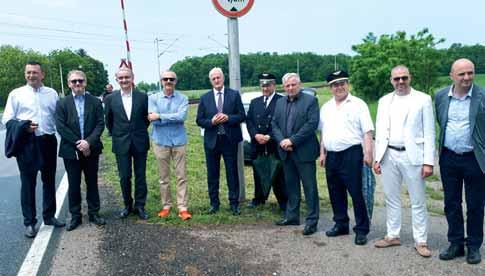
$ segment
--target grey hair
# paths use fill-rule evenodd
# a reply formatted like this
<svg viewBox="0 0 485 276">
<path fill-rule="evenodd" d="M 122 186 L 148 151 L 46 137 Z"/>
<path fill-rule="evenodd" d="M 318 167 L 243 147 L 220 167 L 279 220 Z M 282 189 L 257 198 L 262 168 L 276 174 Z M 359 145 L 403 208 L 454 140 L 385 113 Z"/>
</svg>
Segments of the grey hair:
<svg viewBox="0 0 485 276">
<path fill-rule="evenodd" d="M 282 78 L 282 82 L 283 84 L 291 78 L 296 78 L 299 84 L 301 82 L 300 77 L 297 73 L 286 73 Z"/>
<path fill-rule="evenodd" d="M 208 75 L 209 79 L 210 79 L 213 74 L 217 73 L 221 74 L 222 77 L 224 77 L 224 75 L 222 69 L 219 67 L 215 67 L 210 70 Z"/>
<path fill-rule="evenodd" d="M 71 75 L 75 74 L 79 74 L 79 75 L 83 76 L 84 79 L 87 83 L 87 78 L 85 73 L 83 71 L 79 70 L 70 70 L 67 76 L 68 81 L 70 79 Z"/>
<path fill-rule="evenodd" d="M 409 68 L 407 66 L 400 64 L 402 65 L 398 65 L 392 68 L 391 71 L 391 76 L 392 74 L 392 73 L 398 70 L 404 70 L 408 72 L 409 73 L 410 73 Z"/>
</svg>

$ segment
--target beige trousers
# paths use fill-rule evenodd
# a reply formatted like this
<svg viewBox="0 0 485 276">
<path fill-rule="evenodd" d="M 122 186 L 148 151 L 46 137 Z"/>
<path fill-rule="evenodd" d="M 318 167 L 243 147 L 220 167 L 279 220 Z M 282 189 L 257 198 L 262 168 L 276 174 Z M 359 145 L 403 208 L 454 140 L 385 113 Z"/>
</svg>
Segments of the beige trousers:
<svg viewBox="0 0 485 276">
<path fill-rule="evenodd" d="M 174 164 L 176 183 L 177 207 L 179 211 L 187 210 L 188 206 L 187 184 L 186 167 L 186 145 L 170 147 L 153 144 L 154 153 L 158 163 L 158 167 L 160 178 L 160 195 L 162 208 L 172 208 L 172 203 L 170 187 L 170 161 L 172 160 Z"/>
</svg>

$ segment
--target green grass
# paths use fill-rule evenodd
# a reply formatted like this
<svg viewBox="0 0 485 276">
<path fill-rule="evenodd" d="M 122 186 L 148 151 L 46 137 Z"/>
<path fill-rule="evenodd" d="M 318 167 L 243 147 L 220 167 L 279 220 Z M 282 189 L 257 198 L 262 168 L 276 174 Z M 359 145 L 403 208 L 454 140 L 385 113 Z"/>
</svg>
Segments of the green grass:
<svg viewBox="0 0 485 276">
<path fill-rule="evenodd" d="M 161 208 L 159 188 L 157 164 L 151 148 L 148 156 L 147 165 L 147 173 L 148 195 L 146 209 L 150 217 L 149 222 L 167 225 L 186 225 L 190 226 L 197 225 L 240 224 L 269 223 L 280 218 L 281 214 L 276 201 L 272 193 L 266 205 L 253 209 L 246 208 L 246 203 L 241 203 L 242 211 L 241 216 L 232 216 L 229 210 L 229 205 L 227 197 L 227 187 L 225 179 L 225 171 L 222 166 L 221 171 L 220 195 L 221 211 L 215 215 L 207 215 L 209 204 L 207 188 L 207 175 L 203 145 L 203 139 L 200 135 L 200 129 L 195 123 L 197 105 L 191 105 L 186 125 L 188 134 L 187 157 L 187 166 L 189 201 L 189 210 L 194 215 L 190 221 L 184 222 L 177 217 L 176 201 L 174 179 L 171 180 L 171 185 L 173 204 L 171 215 L 166 219 L 162 220 L 155 216 Z M 114 187 L 121 207 L 122 203 L 115 158 L 111 151 L 111 139 L 105 134 L 102 141 L 105 145 L 102 178 Z M 326 186 L 324 170 L 320 166 L 317 170 L 317 177 L 319 190 L 320 204 L 321 208 L 329 208 L 328 190 Z M 254 191 L 254 184 L 251 166 L 245 166 L 246 194 L 246 199 L 251 201 Z M 305 215 L 305 203 L 301 203 L 302 219 Z"/>
</svg>

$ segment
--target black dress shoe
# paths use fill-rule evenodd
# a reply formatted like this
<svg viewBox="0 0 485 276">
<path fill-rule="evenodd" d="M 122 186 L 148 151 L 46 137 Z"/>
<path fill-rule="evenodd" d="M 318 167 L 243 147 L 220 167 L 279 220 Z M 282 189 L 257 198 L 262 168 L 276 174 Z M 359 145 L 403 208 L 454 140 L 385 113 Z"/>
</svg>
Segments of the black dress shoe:
<svg viewBox="0 0 485 276">
<path fill-rule="evenodd" d="M 230 207 L 232 214 L 232 215 L 236 216 L 239 216 L 241 213 L 240 208 L 238 206 L 234 205 Z"/>
<path fill-rule="evenodd" d="M 362 234 L 356 234 L 354 242 L 357 245 L 361 245 L 361 246 L 366 244 L 368 240 L 366 235 Z"/>
<path fill-rule="evenodd" d="M 333 228 L 327 231 L 326 232 L 326 236 L 330 237 L 334 237 L 342 235 L 347 235 L 349 234 L 349 230 L 350 229 L 335 225 Z"/>
<path fill-rule="evenodd" d="M 64 227 L 66 224 L 65 223 L 58 220 L 54 217 L 51 218 L 44 221 L 45 226 L 46 225 L 48 225 L 56 227 Z"/>
<path fill-rule="evenodd" d="M 134 212 L 138 215 L 139 219 L 143 220 L 147 220 L 148 219 L 148 215 L 146 213 L 145 209 L 142 207 L 137 207 Z"/>
<path fill-rule="evenodd" d="M 124 218 L 128 217 L 131 212 L 132 214 L 133 210 L 130 206 L 126 206 L 119 214 L 119 218 L 123 219 Z"/>
<path fill-rule="evenodd" d="M 479 248 L 470 248 L 470 246 L 467 250 L 467 255 L 466 260 L 468 264 L 477 264 L 481 262 L 481 257 Z"/>
<path fill-rule="evenodd" d="M 73 220 L 72 218 L 70 222 L 66 227 L 66 231 L 71 231 L 75 229 L 80 225 L 82 224 L 82 219 L 80 218 L 73 218 Z"/>
<path fill-rule="evenodd" d="M 465 255 L 464 246 L 462 245 L 454 244 L 452 243 L 445 251 L 439 254 L 439 258 L 442 260 L 451 260 L 457 258 L 455 257 L 460 257 Z"/>
<path fill-rule="evenodd" d="M 209 214 L 214 214 L 218 212 L 219 211 L 219 207 L 211 206 L 208 211 Z"/>
<path fill-rule="evenodd" d="M 315 225 L 306 225 L 304 228 L 303 232 L 301 233 L 304 235 L 310 235 L 314 234 L 317 230 L 317 226 Z"/>
<path fill-rule="evenodd" d="M 106 224 L 106 223 L 105 219 L 100 216 L 98 215 L 100 214 L 96 214 L 92 215 L 89 215 L 89 222 L 91 222 L 98 226 L 101 226 Z"/>
<path fill-rule="evenodd" d="M 26 225 L 25 236 L 29 238 L 34 238 L 36 235 L 35 225 L 28 225 L 27 227 Z"/>
<path fill-rule="evenodd" d="M 278 221 L 275 221 L 275 225 L 281 226 L 296 225 L 300 225 L 299 221 L 293 221 L 287 220 L 286 218 Z"/>
</svg>

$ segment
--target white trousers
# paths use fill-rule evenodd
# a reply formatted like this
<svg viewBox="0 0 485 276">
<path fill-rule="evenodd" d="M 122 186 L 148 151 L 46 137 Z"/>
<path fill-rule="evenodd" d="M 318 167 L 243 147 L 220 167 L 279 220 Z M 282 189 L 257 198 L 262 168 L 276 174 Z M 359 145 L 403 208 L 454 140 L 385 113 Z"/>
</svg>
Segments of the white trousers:
<svg viewBox="0 0 485 276">
<path fill-rule="evenodd" d="M 400 236 L 401 222 L 401 183 L 404 182 L 407 186 L 410 199 L 412 214 L 413 237 L 416 243 L 426 243 L 427 239 L 428 225 L 428 220 L 425 190 L 425 182 L 421 175 L 422 171 L 422 166 L 411 165 L 405 151 L 398 151 L 388 148 L 381 162 L 382 177 L 381 178 L 385 197 L 387 217 L 387 237 L 394 238 Z"/>
</svg>

